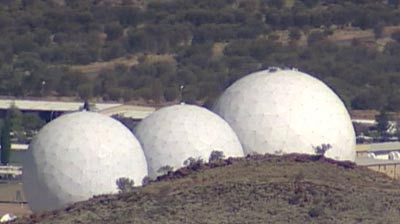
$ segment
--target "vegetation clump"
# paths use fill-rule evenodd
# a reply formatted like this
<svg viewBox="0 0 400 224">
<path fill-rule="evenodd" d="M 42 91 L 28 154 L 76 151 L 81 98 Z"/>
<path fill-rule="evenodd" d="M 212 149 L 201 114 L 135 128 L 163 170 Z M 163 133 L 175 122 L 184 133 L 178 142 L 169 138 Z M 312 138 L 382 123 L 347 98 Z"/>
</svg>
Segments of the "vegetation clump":
<svg viewBox="0 0 400 224">
<path fill-rule="evenodd" d="M 132 191 L 134 188 L 134 181 L 130 179 L 125 177 L 121 177 L 116 180 L 116 184 L 118 189 L 120 193 L 126 193 Z"/>
<path fill-rule="evenodd" d="M 11 134 L 10 136 L 11 128 L 11 123 L 9 115 L 7 115 L 5 119 L 2 127 L 1 130 L 0 142 L 1 146 L 1 154 L 0 156 L 2 165 L 6 165 L 9 163 L 11 150 Z"/>
</svg>

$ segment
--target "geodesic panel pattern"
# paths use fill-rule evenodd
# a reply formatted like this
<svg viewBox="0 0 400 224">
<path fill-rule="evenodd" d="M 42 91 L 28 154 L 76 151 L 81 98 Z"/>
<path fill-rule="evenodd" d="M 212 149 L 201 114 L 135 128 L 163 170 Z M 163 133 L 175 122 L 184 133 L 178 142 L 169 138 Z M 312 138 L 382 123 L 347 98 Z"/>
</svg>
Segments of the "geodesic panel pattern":
<svg viewBox="0 0 400 224">
<path fill-rule="evenodd" d="M 341 100 L 332 90 L 319 80 L 296 70 L 288 70 L 274 69 L 257 72 L 244 77 L 236 82 L 223 93 L 214 106 L 213 110 L 227 121 L 235 131 L 241 141 L 245 154 L 260 153 L 280 154 L 285 153 L 300 153 L 315 154 L 315 148 L 324 144 L 331 144 L 330 148 L 325 155 L 334 159 L 355 161 L 355 134 L 349 114 Z"/>
<path fill-rule="evenodd" d="M 135 185 L 140 185 L 147 174 L 147 164 L 140 144 L 130 131 L 119 122 L 107 116 L 92 112 L 77 112 L 64 115 L 52 121 L 41 129 L 30 145 L 23 166 L 23 186 L 29 205 L 34 212 L 59 208 L 68 203 L 85 200 L 97 194 L 117 192 L 116 180 L 121 177 L 126 177 L 134 180 Z"/>
<path fill-rule="evenodd" d="M 238 138 L 229 125 L 221 118 L 217 115 L 206 109 L 198 106 L 181 104 L 162 108 L 147 117 L 139 123 L 135 130 L 135 134 L 142 145 L 147 161 L 149 173 L 149 177 L 155 177 L 161 174 L 158 172 L 159 168 L 169 165 L 175 169 L 182 167 L 185 161 L 190 157 L 196 158 L 201 158 L 207 161 L 212 151 L 222 151 L 226 157 L 243 156 L 243 151 Z"/>
</svg>

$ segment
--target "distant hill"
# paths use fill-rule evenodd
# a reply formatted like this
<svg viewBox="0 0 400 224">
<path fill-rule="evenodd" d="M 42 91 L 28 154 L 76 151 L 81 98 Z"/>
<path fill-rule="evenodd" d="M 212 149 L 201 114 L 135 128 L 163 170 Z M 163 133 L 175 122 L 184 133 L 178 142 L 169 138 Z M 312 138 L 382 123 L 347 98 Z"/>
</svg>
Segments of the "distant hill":
<svg viewBox="0 0 400 224">
<path fill-rule="evenodd" d="M 77 203 L 60 210 L 43 213 L 38 213 L 19 219 L 14 223 L 186 223 L 371 223 L 398 223 L 400 216 L 398 209 L 400 201 L 400 183 L 385 176 L 349 162 L 338 162 L 316 156 L 296 155 L 288 155 L 283 157 L 266 155 L 267 156 L 255 156 L 239 159 L 230 159 L 214 164 L 215 168 L 210 168 L 210 164 L 197 167 L 196 171 L 184 168 L 174 173 L 164 176 L 158 181 L 150 183 L 144 187 L 134 189 L 131 193 L 97 196 L 87 201 Z"/>
<path fill-rule="evenodd" d="M 84 1 L 68 0 L 48 0 L 14 1 L 0 1 L 0 80 L 0 95 L 23 97 L 41 96 L 122 101 L 145 101 L 152 104 L 162 104 L 179 101 L 182 97 L 184 102 L 200 104 L 204 102 L 210 105 L 220 93 L 236 80 L 249 73 L 272 66 L 294 67 L 321 79 L 334 89 L 350 109 L 384 109 L 392 111 L 400 110 L 400 67 L 398 61 L 400 54 L 400 31 L 399 0 L 359 0 L 343 1 L 321 0 L 205 0 L 201 1 L 189 0 L 88 0 Z"/>
</svg>

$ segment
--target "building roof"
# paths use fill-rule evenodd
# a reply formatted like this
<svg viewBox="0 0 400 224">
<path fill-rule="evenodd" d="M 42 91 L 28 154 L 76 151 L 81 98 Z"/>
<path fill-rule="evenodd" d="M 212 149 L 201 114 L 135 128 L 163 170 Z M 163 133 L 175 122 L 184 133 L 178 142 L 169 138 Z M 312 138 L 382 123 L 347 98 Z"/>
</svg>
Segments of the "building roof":
<svg viewBox="0 0 400 224">
<path fill-rule="evenodd" d="M 153 107 L 149 107 L 132 105 L 120 105 L 118 106 L 106 108 L 102 110 L 98 111 L 102 114 L 110 116 L 113 115 L 120 115 L 124 117 L 127 117 L 137 119 L 142 119 L 146 117 L 150 114 L 157 110 Z"/>
<path fill-rule="evenodd" d="M 400 142 L 384 142 L 380 143 L 364 144 L 360 144 L 356 145 L 356 151 L 359 152 L 385 152 L 396 151 L 400 151 Z"/>
<path fill-rule="evenodd" d="M 0 109 L 7 109 L 14 106 L 21 110 L 42 111 L 75 111 L 80 109 L 84 104 L 84 102 L 59 101 L 32 100 L 22 100 L 4 99 L 0 99 Z M 102 110 L 108 108 L 123 105 L 119 103 L 96 103 L 96 109 Z"/>
<path fill-rule="evenodd" d="M 83 108 L 84 102 L 58 101 L 34 100 L 22 100 L 4 99 L 0 99 L 0 109 L 4 110 L 14 106 L 19 109 L 25 111 L 57 111 L 64 112 L 75 111 L 79 110 Z M 95 109 L 101 113 L 109 116 L 118 114 L 125 117 L 129 117 L 135 119 L 142 119 L 150 114 L 155 111 L 154 107 L 143 106 L 127 105 L 119 103 L 95 103 Z"/>
<path fill-rule="evenodd" d="M 355 161 L 357 165 L 362 166 L 370 166 L 387 165 L 392 165 L 399 164 L 400 166 L 400 160 L 391 160 L 375 159 L 367 157 L 356 157 L 356 159 Z"/>
</svg>

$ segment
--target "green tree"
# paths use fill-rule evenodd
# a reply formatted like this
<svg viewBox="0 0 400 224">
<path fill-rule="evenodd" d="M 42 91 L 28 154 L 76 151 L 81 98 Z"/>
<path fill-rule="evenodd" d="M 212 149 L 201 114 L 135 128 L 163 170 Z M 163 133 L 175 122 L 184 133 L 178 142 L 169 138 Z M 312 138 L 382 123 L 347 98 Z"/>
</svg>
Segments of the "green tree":
<svg viewBox="0 0 400 224">
<path fill-rule="evenodd" d="M 209 163 L 217 162 L 223 160 L 225 157 L 224 153 L 221 151 L 213 150 L 215 151 L 212 151 L 209 157 Z"/>
<path fill-rule="evenodd" d="M 121 177 L 116 180 L 116 184 L 118 189 L 120 193 L 124 193 L 131 192 L 134 188 L 134 180 L 131 179 L 126 177 Z"/>
<path fill-rule="evenodd" d="M 193 170 L 197 170 L 201 168 L 202 167 L 204 163 L 203 159 L 199 158 L 196 159 L 192 157 L 190 157 L 184 161 L 184 165 L 188 168 Z"/>
<path fill-rule="evenodd" d="M 33 113 L 24 113 L 22 116 L 22 121 L 23 129 L 26 131 L 38 130 L 44 126 L 45 125 L 45 121 L 43 121 L 40 117 L 38 113 Z"/>
<path fill-rule="evenodd" d="M 314 31 L 310 33 L 307 39 L 308 46 L 309 45 L 311 45 L 322 42 L 324 39 L 325 38 L 323 32 L 318 31 Z"/>
<path fill-rule="evenodd" d="M 266 3 L 269 5 L 273 7 L 277 7 L 275 8 L 281 9 L 284 5 L 285 4 L 284 0 L 270 0 Z"/>
<path fill-rule="evenodd" d="M 375 36 L 375 38 L 382 38 L 383 36 L 383 31 L 385 24 L 383 23 L 379 23 L 375 25 L 373 29 Z"/>
<path fill-rule="evenodd" d="M 289 35 L 289 39 L 292 41 L 296 41 L 300 40 L 301 36 L 301 32 L 300 29 L 296 28 L 292 28 L 291 30 L 290 28 Z"/>
<path fill-rule="evenodd" d="M 160 80 L 161 79 L 155 79 L 151 87 L 152 95 L 152 99 L 157 103 L 158 103 L 162 100 L 163 94 L 163 86 Z"/>
<path fill-rule="evenodd" d="M 321 144 L 321 145 L 313 147 L 315 152 L 315 154 L 319 155 L 319 156 L 323 157 L 328 150 L 332 148 L 333 147 L 329 144 Z"/>
<path fill-rule="evenodd" d="M 166 165 L 161 167 L 156 171 L 160 174 L 163 175 L 165 175 L 173 171 L 174 170 L 172 166 Z"/>
<path fill-rule="evenodd" d="M 13 105 L 8 109 L 7 113 L 6 118 L 7 119 L 9 120 L 10 130 L 14 132 L 15 136 L 18 140 L 22 140 L 24 139 L 24 135 L 23 133 L 24 129 L 23 122 L 23 113 L 14 105 Z"/>
<path fill-rule="evenodd" d="M 167 87 L 164 91 L 164 97 L 166 101 L 172 101 L 178 98 L 179 94 L 179 87 Z"/>
<path fill-rule="evenodd" d="M 306 6 L 310 8 L 315 6 L 318 2 L 318 0 L 301 0 L 302 3 Z"/>
<path fill-rule="evenodd" d="M 105 26 L 104 30 L 107 35 L 107 40 L 113 40 L 117 39 L 123 35 L 123 27 L 117 22 L 112 22 L 110 23 L 105 25 Z"/>
<path fill-rule="evenodd" d="M 394 7 L 398 7 L 400 2 L 399 0 L 388 0 L 388 4 L 394 6 Z"/>
<path fill-rule="evenodd" d="M 11 138 L 10 134 L 11 128 L 11 123 L 9 115 L 7 114 L 5 119 L 4 122 L 3 126 L 1 130 L 1 134 L 0 138 L 1 142 L 1 162 L 3 165 L 7 165 L 9 162 L 11 147 Z"/>
<path fill-rule="evenodd" d="M 391 34 L 391 38 L 398 42 L 400 42 L 400 31 L 396 31 Z"/>
<path fill-rule="evenodd" d="M 379 114 L 377 115 L 376 115 L 375 119 L 377 123 L 377 129 L 380 135 L 384 140 L 387 136 L 387 130 L 389 126 L 389 116 L 385 110 L 381 110 Z"/>
</svg>

